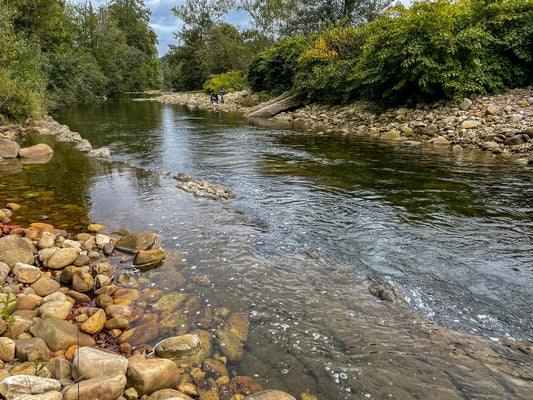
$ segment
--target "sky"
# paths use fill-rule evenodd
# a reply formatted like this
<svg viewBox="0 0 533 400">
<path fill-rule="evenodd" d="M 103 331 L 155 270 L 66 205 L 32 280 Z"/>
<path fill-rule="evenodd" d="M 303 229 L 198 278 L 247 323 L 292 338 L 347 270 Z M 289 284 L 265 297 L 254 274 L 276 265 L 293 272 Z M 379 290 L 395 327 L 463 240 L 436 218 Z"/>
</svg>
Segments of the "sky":
<svg viewBox="0 0 533 400">
<path fill-rule="evenodd" d="M 144 0 L 145 6 L 149 8 L 151 12 L 150 25 L 158 36 L 159 43 L 157 46 L 160 58 L 168 52 L 170 44 L 177 44 L 177 40 L 175 39 L 173 34 L 181 30 L 182 24 L 180 20 L 172 13 L 171 9 L 183 2 L 179 0 Z M 244 26 L 247 24 L 247 15 L 243 12 L 232 11 L 225 19 L 229 24 Z M 93 8 L 106 3 L 106 0 L 90 0 L 93 6 Z M 85 4 L 85 0 L 71 0 L 72 3 L 79 4 Z"/>
</svg>

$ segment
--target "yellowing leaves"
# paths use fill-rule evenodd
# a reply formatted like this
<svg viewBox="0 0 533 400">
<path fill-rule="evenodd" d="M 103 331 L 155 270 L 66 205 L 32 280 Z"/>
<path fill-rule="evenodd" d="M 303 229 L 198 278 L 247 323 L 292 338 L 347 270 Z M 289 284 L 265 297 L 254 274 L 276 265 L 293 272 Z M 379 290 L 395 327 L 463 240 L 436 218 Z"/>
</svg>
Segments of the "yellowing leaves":
<svg viewBox="0 0 533 400">
<path fill-rule="evenodd" d="M 304 52 L 304 54 L 298 58 L 298 61 L 305 61 L 307 62 L 315 60 L 320 61 L 326 61 L 334 58 L 338 56 L 338 53 L 334 50 L 330 49 L 322 37 L 316 40 L 314 47 Z"/>
</svg>

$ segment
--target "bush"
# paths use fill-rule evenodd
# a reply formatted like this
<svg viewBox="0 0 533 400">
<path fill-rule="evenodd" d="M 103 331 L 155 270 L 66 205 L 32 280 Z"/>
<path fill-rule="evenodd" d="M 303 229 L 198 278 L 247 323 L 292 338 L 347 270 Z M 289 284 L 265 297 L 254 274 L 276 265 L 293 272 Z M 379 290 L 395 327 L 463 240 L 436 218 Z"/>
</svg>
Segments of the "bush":
<svg viewBox="0 0 533 400">
<path fill-rule="evenodd" d="M 43 113 L 42 106 L 42 96 L 38 93 L 33 92 L 28 86 L 15 81 L 9 75 L 8 71 L 0 69 L 0 114 L 4 114 L 9 122 L 22 124 L 28 117 L 35 118 L 41 117 Z"/>
<path fill-rule="evenodd" d="M 384 13 L 380 18 L 359 28 L 330 28 L 308 37 L 295 37 L 282 40 L 269 50 L 259 54 L 249 67 L 249 80 L 253 91 L 267 90 L 275 94 L 291 89 L 299 91 L 316 101 L 341 102 L 361 97 L 373 99 L 385 105 L 413 104 L 446 98 L 459 99 L 478 93 L 494 93 L 509 87 L 530 85 L 533 81 L 533 2 L 520 0 L 426 0 L 413 3 L 409 9 L 400 4 Z"/>
<path fill-rule="evenodd" d="M 206 93 L 217 92 L 219 91 L 221 87 L 224 87 L 227 93 L 232 93 L 238 91 L 245 90 L 249 89 L 247 79 L 242 71 L 229 71 L 229 72 L 216 75 L 211 75 L 210 79 L 204 83 L 203 88 Z"/>
<path fill-rule="evenodd" d="M 274 94 L 280 94 L 288 90 L 292 89 L 298 66 L 298 59 L 301 55 L 309 46 L 309 44 L 314 42 L 315 35 L 310 36 L 299 36 L 287 38 L 280 41 L 271 48 L 257 55 L 252 61 L 248 70 L 248 81 L 253 91 L 268 91 Z"/>
</svg>

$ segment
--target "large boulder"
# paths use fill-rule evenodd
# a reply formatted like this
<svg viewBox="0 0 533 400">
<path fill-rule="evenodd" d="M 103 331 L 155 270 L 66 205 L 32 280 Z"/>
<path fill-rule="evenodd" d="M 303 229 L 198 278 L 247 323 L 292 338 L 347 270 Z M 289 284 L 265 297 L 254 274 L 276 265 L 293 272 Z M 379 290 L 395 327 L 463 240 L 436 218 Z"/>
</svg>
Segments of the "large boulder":
<svg viewBox="0 0 533 400">
<path fill-rule="evenodd" d="M 114 371 L 99 376 L 91 379 L 81 381 L 66 388 L 63 392 L 63 396 L 64 400 L 115 400 L 121 396 L 127 383 L 126 377 L 122 372 Z"/>
<path fill-rule="evenodd" d="M 53 153 L 53 149 L 48 145 L 44 143 L 41 143 L 27 148 L 23 148 L 19 150 L 19 157 L 24 158 L 34 158 L 39 157 L 48 156 Z"/>
<path fill-rule="evenodd" d="M 128 367 L 128 360 L 123 356 L 101 349 L 89 347 L 85 347 L 75 350 L 72 365 L 72 377 L 75 379 L 89 379 L 104 375 L 114 371 L 125 375 Z"/>
<path fill-rule="evenodd" d="M 14 235 L 8 235 L 0 238 L 0 262 L 6 263 L 11 270 L 16 263 L 33 264 L 34 259 L 32 249 L 30 246 L 25 240 L 18 236 Z"/>
<path fill-rule="evenodd" d="M 45 319 L 40 319 L 34 322 L 30 327 L 30 332 L 34 337 L 38 337 L 43 339 L 52 351 L 65 350 L 73 345 L 86 346 L 94 346 L 95 342 L 93 338 L 85 333 L 79 332 L 78 327 L 70 322 L 55 318 L 49 318 Z"/>
<path fill-rule="evenodd" d="M 0 139 L 0 158 L 6 158 L 4 159 L 12 158 L 16 158 L 18 155 L 20 150 L 20 146 L 17 142 L 1 138 Z"/>
<path fill-rule="evenodd" d="M 161 389 L 172 388 L 176 385 L 179 374 L 176 364 L 170 360 L 157 358 L 153 359 L 145 359 L 142 356 L 130 357 L 127 373 L 128 385 L 134 388 L 140 395 L 149 394 Z"/>
</svg>

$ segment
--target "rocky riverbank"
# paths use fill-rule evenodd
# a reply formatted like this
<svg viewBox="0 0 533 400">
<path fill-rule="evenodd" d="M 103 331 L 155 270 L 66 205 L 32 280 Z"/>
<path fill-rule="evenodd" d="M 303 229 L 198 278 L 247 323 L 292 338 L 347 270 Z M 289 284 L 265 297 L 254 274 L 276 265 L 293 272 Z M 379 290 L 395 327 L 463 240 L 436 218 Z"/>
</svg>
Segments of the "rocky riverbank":
<svg viewBox="0 0 533 400">
<path fill-rule="evenodd" d="M 149 232 L 134 233 L 124 230 L 104 235 L 105 226 L 89 225 L 86 232 L 74 235 L 44 223 L 34 223 L 26 227 L 8 225 L 11 214 L 20 207 L 16 204 L 1 205 L 0 218 L 0 349 L 0 393 L 7 399 L 77 399 L 88 400 L 145 399 L 295 400 L 292 396 L 277 390 L 264 391 L 260 384 L 246 376 L 232 376 L 225 364 L 241 360 L 250 322 L 246 315 L 222 307 L 214 309 L 204 305 L 194 291 L 195 286 L 210 285 L 206 277 L 192 275 L 180 253 L 166 253 L 158 244 L 156 235 Z M 158 267 L 149 279 L 143 276 L 135 278 L 132 271 L 136 269 L 150 269 Z"/>
<path fill-rule="evenodd" d="M 477 96 L 470 99 L 465 99 L 459 104 L 452 101 L 443 102 L 412 108 L 401 108 L 389 109 L 382 113 L 374 113 L 375 104 L 361 101 L 342 106 L 328 106 L 317 104 L 311 104 L 275 115 L 274 120 L 286 123 L 297 128 L 345 134 L 357 134 L 370 135 L 389 140 L 400 140 L 407 146 L 418 146 L 424 143 L 459 152 L 464 149 L 488 151 L 495 155 L 517 159 L 521 164 L 533 163 L 533 87 L 515 89 L 499 95 L 489 96 Z M 175 93 L 158 96 L 154 100 L 203 108 L 212 108 L 207 95 L 200 93 Z M 223 109 L 239 110 L 245 112 L 248 108 L 241 105 L 243 97 L 252 95 L 241 92 L 228 97 Z"/>
</svg>

